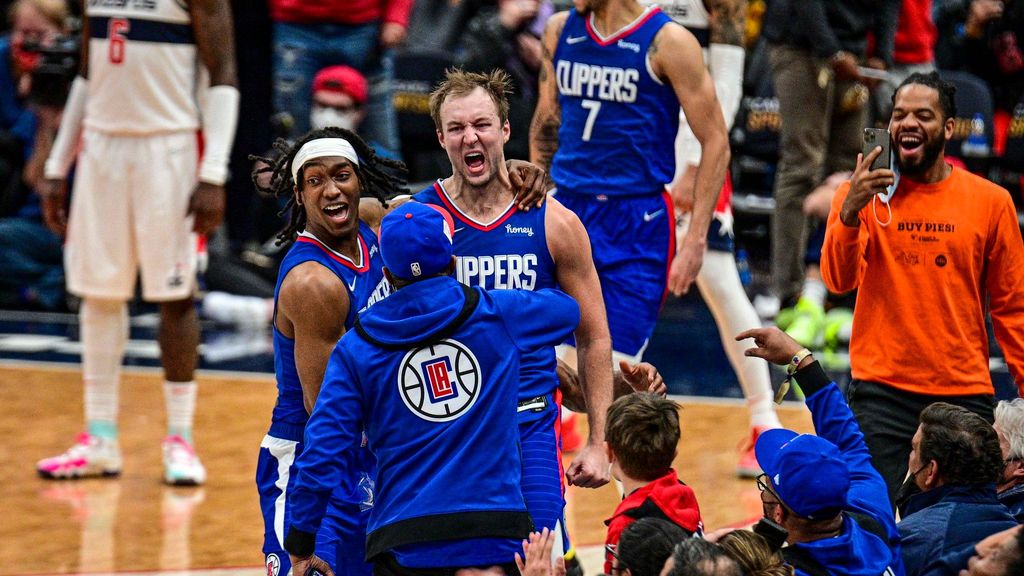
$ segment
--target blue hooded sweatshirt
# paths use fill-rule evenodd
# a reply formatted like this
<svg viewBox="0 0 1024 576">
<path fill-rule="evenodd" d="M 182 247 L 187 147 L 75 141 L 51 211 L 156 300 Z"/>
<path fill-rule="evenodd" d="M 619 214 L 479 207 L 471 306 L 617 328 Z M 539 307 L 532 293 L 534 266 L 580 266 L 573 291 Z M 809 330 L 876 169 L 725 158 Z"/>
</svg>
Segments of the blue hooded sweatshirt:
<svg viewBox="0 0 1024 576">
<path fill-rule="evenodd" d="M 363 429 L 378 460 L 375 501 L 367 531 L 367 561 L 389 552 L 402 567 L 421 568 L 508 564 L 532 527 L 520 489 L 521 473 L 516 415 L 521 352 L 556 345 L 572 333 L 579 321 L 579 309 L 572 297 L 551 288 L 534 292 L 469 288 L 450 277 L 435 277 L 408 285 L 360 314 L 355 329 L 345 334 L 330 357 L 319 398 L 305 430 L 305 450 L 298 460 L 295 488 L 290 498 L 292 523 L 285 547 L 293 554 L 308 555 L 330 491 L 351 481 L 355 440 Z"/>
</svg>

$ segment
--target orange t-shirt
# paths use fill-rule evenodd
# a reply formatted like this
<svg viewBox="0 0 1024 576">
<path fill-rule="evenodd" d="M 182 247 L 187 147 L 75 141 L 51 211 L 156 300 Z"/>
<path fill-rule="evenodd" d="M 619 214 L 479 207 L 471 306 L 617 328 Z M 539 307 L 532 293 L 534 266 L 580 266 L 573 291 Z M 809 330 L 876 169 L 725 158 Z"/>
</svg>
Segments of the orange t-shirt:
<svg viewBox="0 0 1024 576">
<path fill-rule="evenodd" d="M 826 287 L 837 294 L 858 289 L 850 346 L 852 376 L 857 379 L 883 383 L 908 392 L 931 395 L 992 394 L 984 310 L 987 295 L 996 336 L 1020 391 L 1024 391 L 1024 248 L 1012 199 L 1005 189 L 955 166 L 948 178 L 936 184 L 922 184 L 903 179 L 891 200 L 892 216 L 888 227 L 878 224 L 889 220 L 889 209 L 878 200 L 861 210 L 859 228 L 845 226 L 838 217 L 851 183 L 840 185 L 832 202 L 821 259 L 821 270 Z"/>
</svg>

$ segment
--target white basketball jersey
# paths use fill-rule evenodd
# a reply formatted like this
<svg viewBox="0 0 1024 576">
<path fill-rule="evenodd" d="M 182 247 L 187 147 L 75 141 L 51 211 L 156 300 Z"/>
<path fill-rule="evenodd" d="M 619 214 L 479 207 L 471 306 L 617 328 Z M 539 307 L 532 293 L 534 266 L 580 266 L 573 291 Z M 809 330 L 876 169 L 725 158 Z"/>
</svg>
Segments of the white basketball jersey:
<svg viewBox="0 0 1024 576">
<path fill-rule="evenodd" d="M 87 0 L 86 7 L 90 36 L 89 49 L 89 91 L 85 119 L 88 128 L 119 135 L 142 135 L 165 132 L 195 130 L 199 129 L 199 113 L 197 103 L 197 81 L 200 69 L 190 14 L 185 0 Z"/>
<path fill-rule="evenodd" d="M 690 30 L 697 38 L 702 46 L 706 48 L 709 42 L 709 35 L 710 17 L 703 0 L 639 0 L 643 6 L 659 6 L 665 14 L 671 17 L 674 21 Z"/>
</svg>

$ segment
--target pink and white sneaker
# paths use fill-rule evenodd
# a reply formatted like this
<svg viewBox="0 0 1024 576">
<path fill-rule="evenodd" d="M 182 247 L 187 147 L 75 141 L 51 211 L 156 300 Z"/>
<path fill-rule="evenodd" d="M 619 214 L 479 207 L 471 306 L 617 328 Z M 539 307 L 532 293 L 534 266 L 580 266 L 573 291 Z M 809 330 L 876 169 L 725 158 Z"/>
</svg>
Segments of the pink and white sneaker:
<svg viewBox="0 0 1024 576">
<path fill-rule="evenodd" d="M 750 435 L 745 441 L 741 443 L 740 451 L 741 455 L 736 470 L 736 475 L 741 478 L 755 478 L 761 474 L 762 470 L 757 460 L 754 449 L 755 445 L 760 433 L 765 430 L 757 427 L 752 427 Z"/>
<path fill-rule="evenodd" d="M 122 458 L 117 440 L 100 437 L 83 432 L 77 435 L 75 445 L 60 455 L 40 460 L 37 464 L 37 472 L 41 477 L 51 479 L 70 479 L 103 476 L 116 476 L 121 473 L 122 465 Z"/>
<path fill-rule="evenodd" d="M 163 460 L 165 472 L 164 479 L 167 484 L 185 486 L 195 486 L 203 484 L 206 479 L 206 471 L 192 445 L 180 436 L 174 435 L 165 437 L 162 444 Z"/>
</svg>

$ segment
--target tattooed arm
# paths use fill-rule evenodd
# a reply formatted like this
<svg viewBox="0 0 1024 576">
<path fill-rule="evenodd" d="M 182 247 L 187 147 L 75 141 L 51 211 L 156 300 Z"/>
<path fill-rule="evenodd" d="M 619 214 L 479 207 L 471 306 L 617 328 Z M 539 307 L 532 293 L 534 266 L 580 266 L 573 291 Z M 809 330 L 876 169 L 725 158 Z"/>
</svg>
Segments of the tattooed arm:
<svg viewBox="0 0 1024 576">
<path fill-rule="evenodd" d="M 561 12 L 551 16 L 546 25 L 543 38 L 543 58 L 539 78 L 539 97 L 530 129 L 530 161 L 550 173 L 552 160 L 558 148 L 558 132 L 561 122 L 559 105 L 557 99 L 557 88 L 554 70 L 553 56 L 569 13 Z"/>
</svg>

